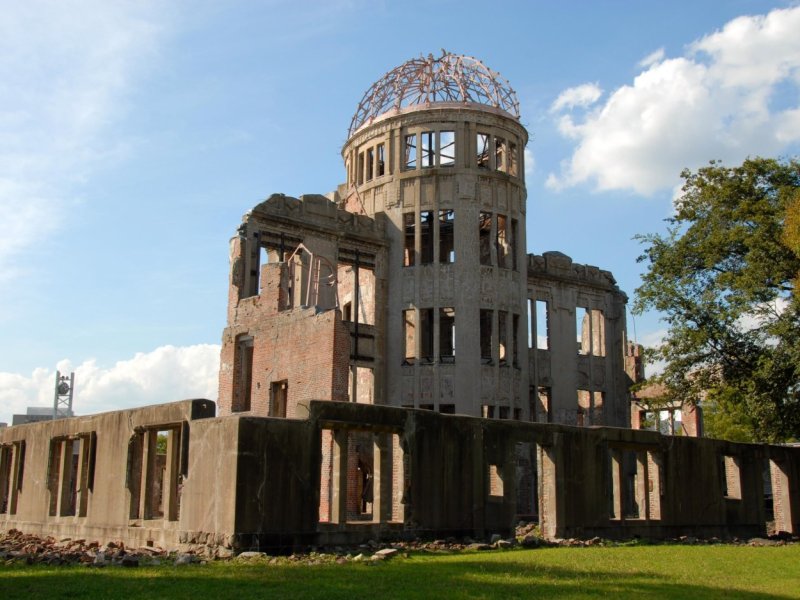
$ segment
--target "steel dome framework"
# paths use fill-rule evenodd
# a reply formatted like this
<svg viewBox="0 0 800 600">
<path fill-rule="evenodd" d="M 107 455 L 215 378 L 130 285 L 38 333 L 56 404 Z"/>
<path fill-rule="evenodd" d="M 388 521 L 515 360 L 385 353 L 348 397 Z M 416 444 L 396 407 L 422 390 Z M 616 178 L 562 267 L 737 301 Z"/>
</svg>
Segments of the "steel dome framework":
<svg viewBox="0 0 800 600">
<path fill-rule="evenodd" d="M 436 59 L 431 55 L 412 59 L 388 72 L 370 87 L 364 95 L 352 119 L 348 133 L 348 139 L 359 129 L 383 114 L 397 112 L 410 106 L 443 103 L 481 104 L 503 110 L 518 119 L 520 115 L 518 97 L 505 78 L 488 68 L 477 58 L 453 54 L 442 50 L 442 55 Z"/>
</svg>

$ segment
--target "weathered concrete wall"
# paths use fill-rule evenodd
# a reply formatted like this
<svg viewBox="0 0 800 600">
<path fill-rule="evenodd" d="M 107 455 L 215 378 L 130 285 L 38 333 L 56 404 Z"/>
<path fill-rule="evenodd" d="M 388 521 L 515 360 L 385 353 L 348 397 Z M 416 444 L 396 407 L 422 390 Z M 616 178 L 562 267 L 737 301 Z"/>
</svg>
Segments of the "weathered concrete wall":
<svg viewBox="0 0 800 600">
<path fill-rule="evenodd" d="M 132 504 L 137 504 L 131 490 L 143 476 L 141 470 L 132 469 L 133 442 L 139 434 L 177 429 L 185 439 L 190 438 L 195 424 L 214 415 L 215 404 L 207 400 L 188 400 L 180 402 L 12 427 L 0 430 L 0 444 L 11 445 L 24 440 L 24 467 L 19 488 L 15 514 L 0 514 L 0 527 L 7 529 L 14 527 L 27 532 L 74 537 L 123 540 L 127 543 L 144 546 L 149 542 L 162 546 L 176 546 L 179 526 L 177 519 L 132 517 Z M 62 447 L 64 442 L 72 444 L 79 461 L 76 472 L 51 449 L 56 446 Z M 204 451 L 189 445 L 188 449 L 175 447 L 174 457 L 202 459 Z M 187 483 L 193 475 L 184 469 L 185 476 L 174 472 L 173 481 Z M 81 511 L 82 499 L 86 509 Z M 215 480 L 207 479 L 206 486 Z"/>
<path fill-rule="evenodd" d="M 607 538 L 698 536 L 755 536 L 766 534 L 764 469 L 770 467 L 776 530 L 799 533 L 800 448 L 734 443 L 614 428 L 577 427 L 439 414 L 433 411 L 333 402 L 312 402 L 306 420 L 264 418 L 241 415 L 213 418 L 213 403 L 199 400 L 7 428 L 0 432 L 0 501 L 11 485 L 17 496 L 15 505 L 3 502 L 0 527 L 60 536 L 121 540 L 136 546 L 151 544 L 174 549 L 190 543 L 275 551 L 313 544 L 362 542 L 368 539 L 425 535 L 486 537 L 493 533 L 510 535 L 519 515 L 530 515 L 530 490 L 521 488 L 535 482 L 536 511 L 543 533 L 549 537 L 600 536 Z M 354 493 L 356 466 L 370 471 L 372 493 L 359 499 Z M 14 482 L 13 449 L 25 441 L 25 463 L 21 479 Z M 54 455 L 53 449 L 75 442 L 75 463 Z M 521 475 L 519 458 L 526 451 L 533 457 L 533 472 Z M 362 444 L 362 453 L 353 453 L 353 443 Z"/>
<path fill-rule="evenodd" d="M 567 256 L 558 252 L 546 252 L 542 256 L 528 255 L 527 285 L 532 318 L 531 333 L 534 343 L 528 359 L 532 386 L 545 389 L 549 394 L 549 406 L 539 406 L 536 420 L 545 422 L 622 427 L 630 427 L 630 400 L 627 390 L 630 383 L 626 374 L 626 296 L 617 286 L 611 273 L 592 266 L 576 264 Z M 536 300 L 547 302 L 546 323 L 537 322 Z M 537 349 L 537 333 L 548 337 L 546 349 Z M 588 317 L 578 324 L 578 308 L 588 310 Z M 589 397 L 581 402 L 581 393 Z"/>
</svg>

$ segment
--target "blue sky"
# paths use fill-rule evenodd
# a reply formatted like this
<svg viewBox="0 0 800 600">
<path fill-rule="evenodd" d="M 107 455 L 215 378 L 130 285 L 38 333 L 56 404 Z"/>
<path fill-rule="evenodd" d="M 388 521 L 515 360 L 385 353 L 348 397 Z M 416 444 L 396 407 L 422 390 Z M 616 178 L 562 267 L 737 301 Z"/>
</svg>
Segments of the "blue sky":
<svg viewBox="0 0 800 600">
<path fill-rule="evenodd" d="M 749 155 L 796 156 L 800 147 L 800 12 L 796 2 L 716 1 L 505 2 L 439 1 L 397 3 L 349 1 L 132 2 L 31 0 L 4 6 L 0 24 L 0 422 L 29 405 L 52 403 L 54 369 L 76 370 L 76 412 L 85 413 L 196 396 L 216 398 L 216 369 L 226 307 L 228 242 L 246 210 L 275 191 L 293 195 L 328 192 L 345 178 L 340 153 L 353 112 L 365 90 L 386 71 L 415 56 L 447 50 L 477 57 L 508 79 L 520 98 L 523 125 L 528 128 L 528 251 L 560 250 L 578 261 L 611 270 L 632 299 L 639 280 L 637 233 L 663 231 L 683 167 L 697 168 L 713 158 L 736 164 Z M 636 318 L 636 336 L 643 342 L 658 340 L 662 326 L 654 314 Z"/>
</svg>

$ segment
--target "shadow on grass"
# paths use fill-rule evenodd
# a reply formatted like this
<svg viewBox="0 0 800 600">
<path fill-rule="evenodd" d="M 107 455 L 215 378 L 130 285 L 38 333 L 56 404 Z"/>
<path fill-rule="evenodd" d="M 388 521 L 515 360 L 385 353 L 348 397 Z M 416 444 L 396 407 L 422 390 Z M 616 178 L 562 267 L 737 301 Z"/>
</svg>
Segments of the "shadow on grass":
<svg viewBox="0 0 800 600">
<path fill-rule="evenodd" d="M 533 561 L 509 559 L 487 561 L 478 555 L 464 555 L 455 560 L 420 556 L 370 566 L 362 563 L 342 565 L 269 565 L 264 562 L 244 563 L 218 563 L 180 567 L 168 565 L 156 567 L 91 569 L 84 567 L 36 567 L 18 566 L 0 567 L 0 599 L 23 598 L 192 598 L 200 595 L 210 598 L 249 597 L 353 599 L 364 598 L 588 598 L 600 596 L 618 597 L 632 595 L 641 598 L 741 598 L 750 600 L 795 597 L 739 590 L 727 590 L 700 583 L 678 583 L 667 574 L 648 571 L 623 572 L 539 564 Z M 665 565 L 664 570 L 680 569 L 682 565 Z"/>
</svg>

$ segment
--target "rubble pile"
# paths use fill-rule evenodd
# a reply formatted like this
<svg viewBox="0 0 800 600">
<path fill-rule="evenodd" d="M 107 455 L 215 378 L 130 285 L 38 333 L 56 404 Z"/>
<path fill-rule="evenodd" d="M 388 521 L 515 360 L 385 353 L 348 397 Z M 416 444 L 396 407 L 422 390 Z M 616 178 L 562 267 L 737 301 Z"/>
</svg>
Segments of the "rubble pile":
<svg viewBox="0 0 800 600">
<path fill-rule="evenodd" d="M 480 541 L 469 538 L 451 538 L 431 540 L 414 540 L 388 543 L 372 540 L 357 546 L 312 547 L 309 551 L 285 556 L 272 556 L 265 552 L 253 551 L 242 552 L 234 556 L 230 550 L 212 547 L 193 547 L 187 552 L 170 553 L 159 547 L 127 547 L 121 542 L 101 543 L 82 539 L 41 537 L 13 529 L 0 536 L 0 563 L 23 562 L 27 564 L 62 565 L 85 565 L 91 567 L 119 566 L 130 567 L 165 564 L 180 566 L 206 562 L 210 560 L 233 560 L 239 562 L 253 562 L 273 565 L 290 564 L 315 565 L 322 564 L 359 562 L 374 564 L 400 556 L 407 558 L 412 554 L 502 550 L 517 547 L 530 548 L 563 546 L 572 547 L 627 545 L 650 542 L 637 539 L 619 542 L 599 538 L 546 540 L 542 538 L 536 523 L 519 522 L 513 538 L 504 539 L 498 534 L 492 535 L 488 541 Z M 722 543 L 755 546 L 777 546 L 800 543 L 800 539 L 786 534 L 779 534 L 762 538 L 721 540 L 717 538 L 703 539 L 685 535 L 659 544 L 705 545 Z"/>
</svg>

